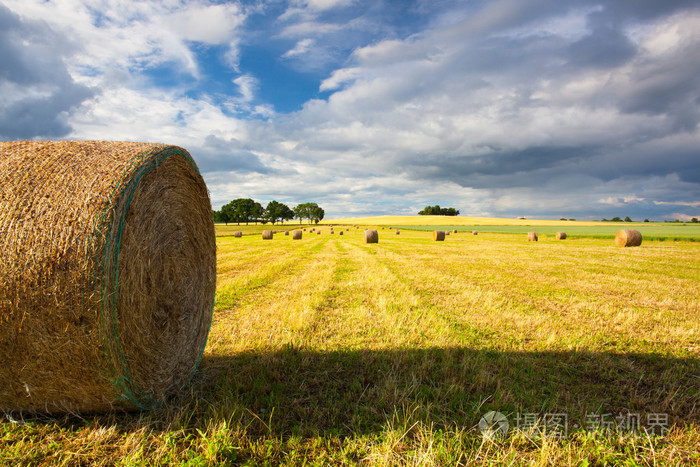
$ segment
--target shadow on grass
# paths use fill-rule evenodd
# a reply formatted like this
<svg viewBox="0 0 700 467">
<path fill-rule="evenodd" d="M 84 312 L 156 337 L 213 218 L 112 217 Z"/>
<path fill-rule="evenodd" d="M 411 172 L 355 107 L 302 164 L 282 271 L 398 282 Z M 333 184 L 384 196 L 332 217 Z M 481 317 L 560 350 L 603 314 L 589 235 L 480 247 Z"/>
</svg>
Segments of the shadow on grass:
<svg viewBox="0 0 700 467">
<path fill-rule="evenodd" d="M 629 354 L 585 352 L 550 352 L 479 350 L 458 347 L 417 349 L 313 351 L 289 347 L 272 353 L 247 352 L 229 356 L 205 356 L 194 382 L 193 399 L 174 401 L 185 409 L 193 403 L 190 421 L 199 424 L 204 420 L 235 422 L 244 425 L 249 434 L 346 436 L 379 432 L 398 415 L 448 428 L 474 427 L 485 412 L 496 409 L 510 417 L 517 413 L 566 413 L 571 423 L 584 421 L 588 413 L 607 414 L 668 414 L 670 424 L 686 425 L 700 422 L 700 359 L 674 358 L 653 354 Z"/>
</svg>

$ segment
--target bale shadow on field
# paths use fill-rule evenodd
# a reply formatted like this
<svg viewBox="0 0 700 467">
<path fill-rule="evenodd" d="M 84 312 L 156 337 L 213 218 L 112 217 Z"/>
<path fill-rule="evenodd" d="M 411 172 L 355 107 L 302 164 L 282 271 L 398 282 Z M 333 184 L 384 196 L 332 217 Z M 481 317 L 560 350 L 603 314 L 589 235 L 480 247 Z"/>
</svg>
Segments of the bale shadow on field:
<svg viewBox="0 0 700 467">
<path fill-rule="evenodd" d="M 266 353 L 246 352 L 229 356 L 205 356 L 195 379 L 192 400 L 198 401 L 195 417 L 219 418 L 243 424 L 250 434 L 346 436 L 378 432 L 398 417 L 408 417 L 448 429 L 474 428 L 483 414 L 491 410 L 501 411 L 511 419 L 517 414 L 566 413 L 571 425 L 584 423 L 589 414 L 616 416 L 620 414 L 639 414 L 642 423 L 651 414 L 666 414 L 670 425 L 684 426 L 700 422 L 700 359 L 649 354 L 565 351 L 513 351 L 483 350 L 461 347 L 379 350 L 310 351 L 289 346 L 279 351 Z"/>
</svg>

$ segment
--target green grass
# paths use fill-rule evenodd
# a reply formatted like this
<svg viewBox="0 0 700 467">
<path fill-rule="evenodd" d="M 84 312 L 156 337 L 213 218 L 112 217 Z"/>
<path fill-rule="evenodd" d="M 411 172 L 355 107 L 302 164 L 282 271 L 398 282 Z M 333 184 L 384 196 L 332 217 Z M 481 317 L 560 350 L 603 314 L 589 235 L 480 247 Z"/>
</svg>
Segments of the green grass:
<svg viewBox="0 0 700 467">
<path fill-rule="evenodd" d="M 0 423 L 0 464 L 117 465 L 407 465 L 535 464 L 540 465 L 683 465 L 700 463 L 700 249 L 699 243 L 645 241 L 640 248 L 616 248 L 609 239 L 584 238 L 559 241 L 547 237 L 534 244 L 515 234 L 451 235 L 443 242 L 434 242 L 425 231 L 380 231 L 380 244 L 364 245 L 360 228 L 333 235 L 324 227 L 321 235 L 305 235 L 300 242 L 283 235 L 264 242 L 259 235 L 218 237 L 217 301 L 213 325 L 200 369 L 188 391 L 152 413 L 20 421 Z M 540 426 L 530 431 L 512 431 L 503 439 L 485 439 L 477 428 L 480 418 L 491 409 L 502 412 L 514 423 L 516 414 L 567 413 L 570 425 L 568 437 L 558 440 Z M 643 424 L 656 413 L 668 415 L 670 432 L 663 436 L 582 430 L 589 415 L 623 414 L 638 414 Z"/>
</svg>

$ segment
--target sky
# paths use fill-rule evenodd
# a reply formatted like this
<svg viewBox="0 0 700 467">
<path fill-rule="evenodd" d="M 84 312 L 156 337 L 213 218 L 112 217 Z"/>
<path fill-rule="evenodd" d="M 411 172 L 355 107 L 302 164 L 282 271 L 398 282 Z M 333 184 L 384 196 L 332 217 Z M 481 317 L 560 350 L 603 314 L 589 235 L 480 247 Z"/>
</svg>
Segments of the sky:
<svg viewBox="0 0 700 467">
<path fill-rule="evenodd" d="M 214 209 L 235 198 L 250 197 L 264 204 L 272 199 L 289 204 L 317 202 L 330 218 L 378 215 L 413 215 L 427 205 L 453 206 L 467 216 L 594 219 L 630 216 L 634 221 L 700 218 L 700 3 L 696 0 L 491 0 L 257 0 L 233 2 L 197 0 L 0 0 L 0 140 L 113 140 L 159 142 L 181 146 L 193 155 L 207 183 Z"/>
</svg>

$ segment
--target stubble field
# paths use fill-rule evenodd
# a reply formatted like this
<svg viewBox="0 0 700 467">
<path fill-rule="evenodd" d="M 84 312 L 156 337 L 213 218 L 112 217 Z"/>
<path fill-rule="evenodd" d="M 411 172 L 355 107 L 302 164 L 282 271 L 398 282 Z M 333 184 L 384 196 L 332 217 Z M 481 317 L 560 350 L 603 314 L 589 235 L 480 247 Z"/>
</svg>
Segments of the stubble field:
<svg viewBox="0 0 700 467">
<path fill-rule="evenodd" d="M 640 248 L 617 249 L 611 240 L 581 238 L 558 241 L 548 236 L 532 244 L 522 235 L 454 232 L 443 242 L 433 242 L 429 231 L 379 229 L 380 244 L 363 244 L 363 228 L 331 232 L 323 225 L 321 235 L 305 232 L 301 241 L 281 234 L 266 242 L 250 228 L 244 237 L 218 236 L 218 282 L 213 324 L 204 357 L 188 393 L 152 413 L 113 416 L 6 422 L 0 425 L 0 458 L 4 463 L 125 464 L 310 464 L 428 465 L 530 463 L 545 465 L 623 463 L 638 465 L 700 463 L 700 243 L 645 241 Z M 480 418 L 490 411 L 502 412 L 510 424 L 505 437 L 485 437 L 478 428 Z"/>
</svg>

